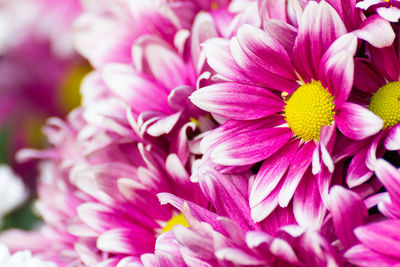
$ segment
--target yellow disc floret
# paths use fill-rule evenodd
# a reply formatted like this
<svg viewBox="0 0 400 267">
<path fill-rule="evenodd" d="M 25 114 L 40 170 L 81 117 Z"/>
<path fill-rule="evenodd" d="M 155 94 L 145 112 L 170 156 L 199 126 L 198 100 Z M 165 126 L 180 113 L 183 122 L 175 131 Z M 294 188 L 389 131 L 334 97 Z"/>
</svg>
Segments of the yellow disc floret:
<svg viewBox="0 0 400 267">
<path fill-rule="evenodd" d="M 390 127 L 395 125 L 400 122 L 400 82 L 390 82 L 382 87 L 375 93 L 371 99 L 369 109 L 381 118 L 383 119 L 385 127 Z"/>
<path fill-rule="evenodd" d="M 167 223 L 162 230 L 161 233 L 167 232 L 171 230 L 176 225 L 182 225 L 186 227 L 189 227 L 189 225 L 185 218 L 183 214 L 180 214 L 173 216 Z"/>
<path fill-rule="evenodd" d="M 334 102 L 333 104 L 334 97 L 323 87 L 319 81 L 312 81 L 311 83 L 303 84 L 291 95 L 284 108 L 283 114 L 285 117 L 287 123 L 295 136 L 307 141 L 314 140 L 319 140 L 320 137 L 321 127 L 331 125 L 334 119 Z"/>
</svg>

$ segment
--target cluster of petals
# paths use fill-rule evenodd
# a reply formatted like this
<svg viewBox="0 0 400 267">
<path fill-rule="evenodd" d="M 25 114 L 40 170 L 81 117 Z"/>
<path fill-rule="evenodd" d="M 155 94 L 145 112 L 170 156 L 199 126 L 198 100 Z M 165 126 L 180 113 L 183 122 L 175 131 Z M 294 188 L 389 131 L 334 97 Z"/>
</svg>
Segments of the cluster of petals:
<svg viewBox="0 0 400 267">
<path fill-rule="evenodd" d="M 162 0 L 82 0 L 67 17 L 74 18 L 66 38 L 71 38 L 76 51 L 89 62 L 93 69 L 81 83 L 82 105 L 71 112 L 66 119 L 49 118 L 43 130 L 51 147 L 45 150 L 26 149 L 19 152 L 17 160 L 41 159 L 36 208 L 45 222 L 31 233 L 12 229 L 1 234 L 0 239 L 13 251 L 28 249 L 35 255 L 61 266 L 96 266 L 101 267 L 158 266 L 345 266 L 352 264 L 363 266 L 391 266 L 399 264 L 400 196 L 400 171 L 394 166 L 399 163 L 400 140 L 400 66 L 397 28 L 394 24 L 395 1 L 357 1 L 253 0 Z M 48 9 L 55 9 L 57 4 L 48 3 Z"/>
</svg>

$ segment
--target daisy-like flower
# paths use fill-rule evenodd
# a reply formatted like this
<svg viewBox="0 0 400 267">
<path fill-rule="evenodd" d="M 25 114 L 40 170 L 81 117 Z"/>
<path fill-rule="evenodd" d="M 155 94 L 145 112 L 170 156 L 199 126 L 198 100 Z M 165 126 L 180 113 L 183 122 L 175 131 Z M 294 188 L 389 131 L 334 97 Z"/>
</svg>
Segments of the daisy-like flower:
<svg viewBox="0 0 400 267">
<path fill-rule="evenodd" d="M 391 22 L 398 22 L 398 21 L 400 17 L 400 1 L 396 0 L 362 0 L 357 3 L 356 6 L 357 7 L 364 10 L 372 12 L 376 12 L 378 14 L 383 18 Z"/>
<path fill-rule="evenodd" d="M 382 157 L 386 151 L 400 151 L 400 84 L 399 80 L 400 70 L 400 62 L 394 46 L 379 49 L 369 45 L 368 46 L 372 60 L 356 58 L 355 78 L 354 85 L 357 90 L 353 94 L 345 105 L 337 112 L 337 125 L 339 129 L 347 138 L 341 139 L 341 143 L 346 144 L 346 149 L 339 151 L 335 157 L 335 161 L 341 160 L 344 156 L 354 155 L 354 156 L 348 168 L 347 178 L 347 184 L 351 187 L 357 186 L 368 180 L 373 174 L 375 167 L 376 157 Z"/>
<path fill-rule="evenodd" d="M 336 137 L 335 122 L 336 113 L 346 101 L 352 89 L 354 65 L 353 57 L 357 43 L 356 37 L 371 39 L 370 31 L 375 31 L 378 26 L 392 34 L 388 23 L 381 19 L 375 17 L 365 21 L 362 27 L 355 32 L 346 34 L 346 28 L 335 9 L 324 0 L 319 3 L 309 2 L 302 15 L 298 30 L 288 25 L 270 21 L 270 27 L 265 31 L 246 25 L 239 29 L 237 36 L 230 40 L 214 39 L 206 42 L 204 46 L 208 62 L 215 71 L 230 82 L 217 83 L 197 90 L 191 97 L 192 102 L 201 108 L 212 113 L 223 124 L 203 139 L 201 144 L 203 152 L 215 163 L 228 166 L 247 166 L 263 161 L 252 187 L 249 200 L 254 221 L 262 221 L 276 206 L 286 207 L 292 198 L 296 218 L 301 225 L 317 227 L 321 224 L 325 209 L 320 196 L 327 193 L 334 165 L 330 155 Z M 385 45 L 390 45 L 393 39 L 384 39 Z M 281 92 L 282 99 L 276 92 Z"/>
<path fill-rule="evenodd" d="M 345 257 L 353 264 L 360 266 L 396 266 L 400 264 L 399 249 L 400 251 L 400 237 L 398 229 L 400 228 L 400 196 L 399 192 L 400 180 L 400 170 L 396 168 L 383 159 L 377 159 L 375 171 L 377 177 L 383 184 L 387 191 L 386 193 L 382 193 L 380 198 L 381 200 L 378 204 L 378 208 L 388 219 L 379 221 L 357 227 L 354 231 L 355 235 L 359 241 L 345 253 Z"/>
<path fill-rule="evenodd" d="M 32 256 L 31 252 L 27 250 L 25 251 L 20 251 L 15 253 L 11 255 L 8 249 L 4 244 L 0 244 L 0 265 L 3 267 L 56 267 L 58 266 L 54 263 L 47 261 L 43 261 L 39 259 Z"/>
</svg>

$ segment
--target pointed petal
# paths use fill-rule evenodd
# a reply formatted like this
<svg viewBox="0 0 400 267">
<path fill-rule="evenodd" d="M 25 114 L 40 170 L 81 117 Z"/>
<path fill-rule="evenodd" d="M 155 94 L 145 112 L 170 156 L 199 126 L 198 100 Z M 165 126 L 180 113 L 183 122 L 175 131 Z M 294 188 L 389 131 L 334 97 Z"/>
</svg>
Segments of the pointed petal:
<svg viewBox="0 0 400 267">
<path fill-rule="evenodd" d="M 292 138 L 293 134 L 288 128 L 273 128 L 271 129 L 266 129 L 256 130 L 249 132 L 244 132 L 234 135 L 229 139 L 223 140 L 217 144 L 211 155 L 212 160 L 216 163 L 223 165 L 235 165 L 239 166 L 252 164 L 265 159 L 272 155 L 285 145 L 290 138 Z"/>
<path fill-rule="evenodd" d="M 293 196 L 296 189 L 311 163 L 313 153 L 316 147 L 315 143 L 311 142 L 307 142 L 300 148 L 291 164 L 287 175 L 281 191 L 279 195 L 279 205 L 282 207 L 286 207 L 289 203 Z"/>
<path fill-rule="evenodd" d="M 390 257 L 394 257 L 400 260 L 400 234 L 398 230 L 400 227 L 400 220 L 386 220 L 379 222 L 370 224 L 365 226 L 359 227 L 355 231 L 357 238 L 361 241 L 363 245 L 377 252 Z"/>
<path fill-rule="evenodd" d="M 261 87 L 236 83 L 217 83 L 203 88 L 194 92 L 190 97 L 193 103 L 202 109 L 207 111 L 230 119 L 241 120 L 252 120 L 261 118 L 279 112 L 283 109 L 284 102 L 266 89 Z"/>
<path fill-rule="evenodd" d="M 334 186 L 331 190 L 328 196 L 327 206 L 332 216 L 335 229 L 339 239 L 344 248 L 348 248 L 358 243 L 357 239 L 353 232 L 356 227 L 361 225 L 364 223 L 364 219 L 368 216 L 368 211 L 364 204 L 362 199 L 355 193 L 340 186 Z"/>
<path fill-rule="evenodd" d="M 251 207 L 255 206 L 268 196 L 277 185 L 289 167 L 298 149 L 298 140 L 294 141 L 291 141 L 280 150 L 276 153 L 264 161 L 259 171 L 258 171 L 253 184 L 251 190 L 249 201 Z"/>
<path fill-rule="evenodd" d="M 296 69 L 305 82 L 310 82 L 312 78 L 318 81 L 318 72 L 321 58 L 333 42 L 340 36 L 346 33 L 345 27 L 340 17 L 333 7 L 325 1 L 321 1 L 320 3 L 309 1 L 302 15 L 295 44 L 293 55 L 293 61 Z"/>
<path fill-rule="evenodd" d="M 390 130 L 384 142 L 384 145 L 386 149 L 391 150 L 400 150 L 400 123 L 398 123 Z"/>
<path fill-rule="evenodd" d="M 335 120 L 338 127 L 341 132 L 348 137 L 355 140 L 361 140 L 373 135 L 377 133 L 382 129 L 384 124 L 383 120 L 372 112 L 365 108 L 359 105 L 352 103 L 345 103 L 337 113 L 335 116 Z"/>
</svg>

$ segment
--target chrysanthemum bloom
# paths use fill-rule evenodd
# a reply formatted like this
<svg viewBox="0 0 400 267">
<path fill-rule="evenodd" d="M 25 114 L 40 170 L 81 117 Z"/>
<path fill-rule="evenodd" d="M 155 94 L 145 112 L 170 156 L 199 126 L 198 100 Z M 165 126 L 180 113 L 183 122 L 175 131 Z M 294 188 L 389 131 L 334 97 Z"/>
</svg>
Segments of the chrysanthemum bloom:
<svg viewBox="0 0 400 267">
<path fill-rule="evenodd" d="M 357 43 L 356 36 L 367 39 L 372 39 L 372 34 L 378 26 L 386 32 L 393 33 L 387 21 L 375 17 L 365 21 L 360 29 L 352 33 L 346 34 L 346 29 L 336 10 L 324 0 L 319 3 L 310 2 L 304 10 L 298 30 L 290 26 L 270 21 L 271 26 L 265 31 L 247 25 L 239 29 L 237 36 L 230 40 L 214 39 L 205 43 L 204 47 L 209 65 L 229 82 L 218 83 L 199 89 L 191 97 L 192 102 L 226 122 L 202 140 L 202 151 L 208 155 L 214 163 L 227 166 L 245 166 L 263 161 L 255 179 L 250 196 L 250 204 L 254 221 L 261 221 L 277 206 L 286 207 L 294 195 L 293 205 L 296 218 L 301 225 L 317 227 L 321 224 L 325 210 L 320 196 L 327 193 L 334 165 L 330 155 L 335 141 L 336 132 L 335 123 L 335 114 L 347 100 L 353 86 L 353 58 Z M 392 40 L 384 39 L 383 46 L 391 44 Z M 282 93 L 279 98 L 277 91 Z"/>
<path fill-rule="evenodd" d="M 0 244 L 0 265 L 3 267 L 56 267 L 58 266 L 54 263 L 46 261 L 43 261 L 37 258 L 32 257 L 32 255 L 30 251 L 20 251 L 15 253 L 11 255 L 8 250 L 6 246 L 2 244 Z"/>
<path fill-rule="evenodd" d="M 179 225 L 175 226 L 172 231 L 174 236 L 175 244 L 178 248 L 174 253 L 176 258 L 184 262 L 183 266 L 269 266 L 340 266 L 340 261 L 336 249 L 329 244 L 318 232 L 295 225 L 287 225 L 286 212 L 270 215 L 268 224 L 275 228 L 273 233 L 247 229 L 235 221 L 208 211 L 172 195 L 163 193 L 158 195 L 162 203 L 169 203 L 182 210 L 191 228 L 186 228 Z M 164 266 L 160 264 L 154 266 Z"/>
<path fill-rule="evenodd" d="M 369 53 L 372 60 L 360 58 L 356 58 L 355 79 L 354 84 L 356 89 L 349 99 L 349 103 L 346 103 L 337 114 L 337 125 L 339 129 L 348 139 L 340 140 L 345 145 L 346 149 L 338 150 L 335 161 L 343 157 L 343 156 L 354 155 L 354 156 L 348 168 L 347 183 L 351 188 L 361 184 L 368 180 L 373 174 L 376 157 L 382 157 L 386 151 L 400 151 L 400 84 L 399 80 L 400 70 L 400 62 L 394 46 L 378 49 L 368 44 Z"/>
<path fill-rule="evenodd" d="M 388 218 L 385 220 L 379 219 L 378 222 L 367 224 L 359 227 L 354 230 L 355 235 L 360 243 L 352 247 L 345 253 L 345 257 L 353 264 L 360 266 L 396 266 L 400 264 L 399 250 L 400 248 L 400 237 L 399 233 L 400 225 L 400 196 L 399 192 L 400 180 L 400 170 L 394 167 L 383 159 L 377 159 L 375 172 L 378 178 L 383 184 L 388 192 L 382 193 L 381 201 L 378 204 L 378 209 Z"/>
<path fill-rule="evenodd" d="M 396 0 L 362 0 L 357 3 L 356 7 L 357 7 L 361 9 L 372 12 L 376 12 L 378 14 L 383 18 L 391 22 L 398 22 L 398 21 L 400 17 L 400 1 Z"/>
</svg>

